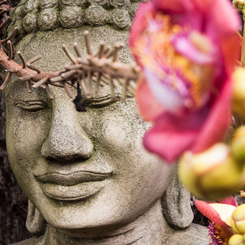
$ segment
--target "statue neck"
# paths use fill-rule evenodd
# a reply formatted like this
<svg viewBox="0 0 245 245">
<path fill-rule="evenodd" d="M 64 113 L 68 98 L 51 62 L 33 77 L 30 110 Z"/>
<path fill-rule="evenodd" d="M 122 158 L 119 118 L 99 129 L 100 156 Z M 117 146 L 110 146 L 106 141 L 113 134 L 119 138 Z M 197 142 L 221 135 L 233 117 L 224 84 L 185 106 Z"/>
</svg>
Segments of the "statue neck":
<svg viewBox="0 0 245 245">
<path fill-rule="evenodd" d="M 160 201 L 158 201 L 155 205 L 151 207 L 148 211 L 126 226 L 115 229 L 108 231 L 105 230 L 101 231 L 96 230 L 95 232 L 74 231 L 70 231 L 58 230 L 50 225 L 49 226 L 45 235 L 42 245 L 70 245 L 68 244 L 77 245 L 115 245 L 122 244 L 139 245 L 152 244 L 161 245 L 167 238 L 173 234 L 173 230 L 169 226 L 163 216 Z"/>
</svg>

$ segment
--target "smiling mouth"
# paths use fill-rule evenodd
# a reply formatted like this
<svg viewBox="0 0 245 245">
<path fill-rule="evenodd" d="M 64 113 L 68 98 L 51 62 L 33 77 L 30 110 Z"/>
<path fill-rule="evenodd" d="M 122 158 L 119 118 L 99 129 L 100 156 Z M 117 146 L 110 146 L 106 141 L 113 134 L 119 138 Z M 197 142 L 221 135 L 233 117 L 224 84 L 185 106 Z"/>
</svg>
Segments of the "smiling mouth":
<svg viewBox="0 0 245 245">
<path fill-rule="evenodd" d="M 61 201 L 69 201 L 82 200 L 92 196 L 99 192 L 103 188 L 105 184 L 105 180 L 109 178 L 113 173 L 101 173 L 86 171 L 77 172 L 66 174 L 54 172 L 41 175 L 42 176 L 35 176 L 40 183 L 41 188 L 45 195 L 53 199 Z"/>
</svg>

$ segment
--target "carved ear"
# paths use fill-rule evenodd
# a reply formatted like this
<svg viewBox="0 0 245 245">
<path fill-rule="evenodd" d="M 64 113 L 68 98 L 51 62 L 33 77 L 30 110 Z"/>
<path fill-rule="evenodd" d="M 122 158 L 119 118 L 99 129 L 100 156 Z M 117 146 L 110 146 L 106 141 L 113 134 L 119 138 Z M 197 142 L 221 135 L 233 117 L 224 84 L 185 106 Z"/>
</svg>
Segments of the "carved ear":
<svg viewBox="0 0 245 245">
<path fill-rule="evenodd" d="M 44 235 L 46 227 L 47 224 L 43 216 L 42 215 L 32 203 L 28 198 L 28 211 L 26 223 L 26 227 L 30 233 L 36 236 Z"/>
<path fill-rule="evenodd" d="M 193 213 L 191 209 L 190 202 L 190 194 L 180 182 L 178 178 L 177 171 L 177 167 L 173 178 L 163 195 L 161 201 L 162 202 L 163 214 L 166 220 L 171 227 L 175 229 L 183 229 L 189 227 L 193 219 Z"/>
</svg>

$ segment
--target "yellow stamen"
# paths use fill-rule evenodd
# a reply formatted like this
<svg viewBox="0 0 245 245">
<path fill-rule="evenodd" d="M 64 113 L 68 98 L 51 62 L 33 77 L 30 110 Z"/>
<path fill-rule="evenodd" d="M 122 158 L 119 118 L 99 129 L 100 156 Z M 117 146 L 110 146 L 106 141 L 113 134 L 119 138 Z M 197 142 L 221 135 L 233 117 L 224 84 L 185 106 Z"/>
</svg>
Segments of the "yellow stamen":
<svg viewBox="0 0 245 245">
<path fill-rule="evenodd" d="M 207 37 L 196 31 L 192 31 L 189 36 L 189 40 L 193 43 L 198 50 L 204 53 L 206 53 L 210 52 L 212 48 L 212 44 L 210 40 Z"/>
</svg>

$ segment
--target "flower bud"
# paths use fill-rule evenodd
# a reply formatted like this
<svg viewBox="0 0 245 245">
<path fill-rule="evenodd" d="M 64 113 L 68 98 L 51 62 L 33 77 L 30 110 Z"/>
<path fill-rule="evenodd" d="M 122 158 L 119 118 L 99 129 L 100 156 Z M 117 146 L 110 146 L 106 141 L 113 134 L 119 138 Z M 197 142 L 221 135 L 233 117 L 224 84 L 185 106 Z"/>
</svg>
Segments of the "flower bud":
<svg viewBox="0 0 245 245">
<path fill-rule="evenodd" d="M 245 165 L 237 163 L 230 153 L 230 149 L 227 145 L 219 143 L 210 148 L 206 151 L 201 153 L 195 154 L 189 152 L 185 153 L 179 164 L 179 175 L 180 179 L 187 188 L 195 195 L 200 198 L 215 200 L 220 199 L 235 192 L 243 187 L 245 182 Z"/>
<path fill-rule="evenodd" d="M 234 135 L 233 142 L 232 140 L 231 147 L 231 152 L 234 158 L 238 161 L 245 164 L 245 127 L 239 127 L 236 131 Z"/>
<path fill-rule="evenodd" d="M 233 220 L 231 224 L 232 228 L 236 233 L 240 233 L 244 234 L 245 232 L 245 204 L 241 204 L 243 205 L 238 206 L 234 211 L 232 214 L 232 218 Z"/>
<path fill-rule="evenodd" d="M 229 245 L 245 245 L 245 243 L 243 235 L 237 234 L 233 235 L 229 240 Z"/>
<path fill-rule="evenodd" d="M 245 69 L 243 68 L 237 68 L 233 75 L 233 106 L 233 110 L 237 117 L 243 120 L 245 120 Z"/>
<path fill-rule="evenodd" d="M 233 0 L 233 6 L 240 10 L 243 10 L 244 9 L 245 1 L 243 0 Z"/>
</svg>

